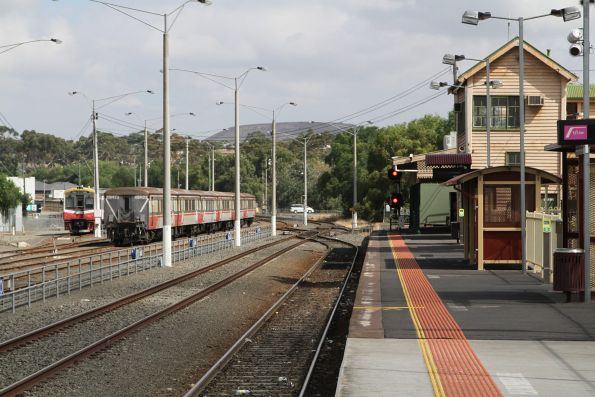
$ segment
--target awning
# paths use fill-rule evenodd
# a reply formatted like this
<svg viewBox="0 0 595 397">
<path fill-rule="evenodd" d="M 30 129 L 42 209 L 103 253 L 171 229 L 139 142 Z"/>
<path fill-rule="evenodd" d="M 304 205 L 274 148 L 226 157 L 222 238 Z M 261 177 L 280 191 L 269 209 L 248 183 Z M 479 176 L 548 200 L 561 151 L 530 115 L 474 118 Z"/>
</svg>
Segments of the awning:
<svg viewBox="0 0 595 397">
<path fill-rule="evenodd" d="M 438 153 L 434 154 L 426 154 L 425 161 L 427 166 L 470 166 L 472 163 L 472 157 L 470 153 Z"/>
</svg>

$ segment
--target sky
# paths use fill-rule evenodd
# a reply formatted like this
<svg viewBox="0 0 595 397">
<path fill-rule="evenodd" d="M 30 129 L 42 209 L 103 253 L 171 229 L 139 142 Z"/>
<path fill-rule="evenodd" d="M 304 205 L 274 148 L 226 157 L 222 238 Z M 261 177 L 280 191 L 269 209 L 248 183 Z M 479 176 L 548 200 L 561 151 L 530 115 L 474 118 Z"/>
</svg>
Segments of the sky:
<svg viewBox="0 0 595 397">
<path fill-rule="evenodd" d="M 477 26 L 461 24 L 461 16 L 465 10 L 491 11 L 495 17 L 526 18 L 549 13 L 550 9 L 581 5 L 579 1 L 517 0 L 494 1 L 480 0 L 418 1 L 412 0 L 212 0 L 212 4 L 188 3 L 169 30 L 170 69 L 182 69 L 235 78 L 250 68 L 264 66 L 266 71 L 250 70 L 239 90 L 241 124 L 264 123 L 273 113 L 268 111 L 255 111 L 247 106 L 273 110 L 292 100 L 299 106 L 286 106 L 276 113 L 277 121 L 303 121 L 363 123 L 370 120 L 380 127 L 406 122 L 430 113 L 445 117 L 452 108 L 452 97 L 429 88 L 429 80 L 452 82 L 452 72 L 441 61 L 445 53 L 463 54 L 472 58 L 483 58 L 518 34 L 518 23 L 494 19 L 483 21 Z M 114 0 L 109 3 L 150 11 L 156 15 L 121 9 L 142 22 L 97 2 L 85 0 L 0 0 L 0 46 L 32 40 L 58 38 L 63 43 L 39 42 L 25 44 L 0 55 L 0 123 L 19 131 L 33 130 L 75 140 L 91 133 L 89 99 L 101 99 L 137 91 L 154 90 L 155 94 L 140 93 L 127 96 L 117 102 L 97 101 L 99 110 L 98 129 L 124 135 L 139 130 L 146 119 L 150 129 L 160 128 L 163 98 L 162 68 L 163 64 L 163 15 L 177 8 L 184 0 Z M 233 79 L 213 81 L 191 73 L 171 70 L 170 75 L 170 126 L 175 132 L 202 138 L 234 125 L 234 90 L 218 83 L 233 84 Z M 582 58 L 569 56 L 567 36 L 571 30 L 582 26 L 582 19 L 564 23 L 562 19 L 550 16 L 524 22 L 524 39 L 545 53 L 549 48 L 552 59 L 582 77 Z M 473 62 L 465 62 L 459 67 L 463 71 L 473 66 Z M 73 91 L 84 94 L 67 95 Z M 216 107 L 218 100 L 226 103 Z"/>
</svg>

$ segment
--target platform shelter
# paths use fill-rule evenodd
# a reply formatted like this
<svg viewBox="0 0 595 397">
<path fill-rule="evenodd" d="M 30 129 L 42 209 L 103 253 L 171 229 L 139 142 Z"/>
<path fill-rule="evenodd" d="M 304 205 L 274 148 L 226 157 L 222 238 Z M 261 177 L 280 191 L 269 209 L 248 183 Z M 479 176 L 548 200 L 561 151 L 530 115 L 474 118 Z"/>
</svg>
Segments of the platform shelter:
<svg viewBox="0 0 595 397">
<path fill-rule="evenodd" d="M 454 186 L 460 193 L 462 206 L 459 212 L 459 221 L 461 225 L 465 258 L 479 270 L 483 270 L 486 264 L 521 264 L 522 258 L 520 200 L 520 166 L 498 166 L 473 171 L 454 177 L 446 182 L 446 186 Z M 543 202 L 548 202 L 548 191 L 556 192 L 562 179 L 548 172 L 525 166 L 526 210 L 531 212 L 542 211 Z"/>
</svg>

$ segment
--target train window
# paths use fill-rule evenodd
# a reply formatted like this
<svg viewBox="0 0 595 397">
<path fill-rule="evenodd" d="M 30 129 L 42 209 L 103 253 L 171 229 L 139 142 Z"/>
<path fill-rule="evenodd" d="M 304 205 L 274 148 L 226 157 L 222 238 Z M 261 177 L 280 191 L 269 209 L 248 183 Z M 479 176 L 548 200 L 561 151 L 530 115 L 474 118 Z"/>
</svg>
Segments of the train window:
<svg viewBox="0 0 595 397">
<path fill-rule="evenodd" d="M 126 211 L 130 211 L 130 197 L 124 197 L 124 210 Z"/>
<path fill-rule="evenodd" d="M 74 202 L 74 197 L 71 195 L 70 195 L 66 197 L 65 204 L 65 208 L 68 209 L 74 209 L 75 201 Z"/>
<path fill-rule="evenodd" d="M 94 206 L 94 200 L 93 196 L 89 195 L 88 195 L 85 200 L 85 209 L 88 210 L 93 210 Z"/>
</svg>

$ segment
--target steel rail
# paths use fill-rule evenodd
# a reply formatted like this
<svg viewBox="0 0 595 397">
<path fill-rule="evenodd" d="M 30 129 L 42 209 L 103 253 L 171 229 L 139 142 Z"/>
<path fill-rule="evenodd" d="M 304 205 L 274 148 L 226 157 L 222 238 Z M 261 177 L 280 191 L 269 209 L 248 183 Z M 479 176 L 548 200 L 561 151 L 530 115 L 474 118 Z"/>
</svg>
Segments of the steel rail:
<svg viewBox="0 0 595 397">
<path fill-rule="evenodd" d="M 343 285 L 340 291 L 321 337 L 310 366 L 303 383 L 300 392 L 299 397 L 303 397 L 308 387 L 309 382 L 321 352 L 333 319 L 350 278 L 359 253 L 359 248 L 354 244 L 331 238 L 323 237 L 319 237 L 335 242 L 339 242 L 351 246 L 355 249 L 354 257 L 347 275 L 345 277 Z"/>
<path fill-rule="evenodd" d="M 315 271 L 326 256 L 324 255 L 298 280 L 246 331 L 200 379 L 195 383 L 193 387 L 184 394 L 184 397 L 194 397 L 199 395 L 218 374 L 238 351 L 243 347 L 247 339 L 249 339 L 259 330 L 276 311 L 298 287 L 301 283 Z M 327 247 L 327 254 L 330 250 L 327 244 L 322 243 Z"/>
<path fill-rule="evenodd" d="M 134 302 L 148 296 L 156 293 L 201 274 L 212 270 L 260 250 L 266 248 L 279 244 L 295 237 L 294 235 L 288 238 L 272 242 L 262 246 L 257 247 L 194 271 L 126 296 L 118 300 L 62 320 L 49 325 L 0 343 L 0 352 L 10 350 L 29 342 L 59 331 L 63 329 L 90 319 L 115 309 Z"/>
<path fill-rule="evenodd" d="M 121 339 L 137 331 L 141 328 L 162 318 L 172 313 L 179 311 L 196 302 L 278 257 L 294 248 L 307 242 L 310 236 L 297 243 L 283 249 L 216 283 L 172 305 L 130 325 L 52 364 L 23 379 L 8 386 L 0 391 L 0 396 L 16 396 L 33 387 L 41 382 L 50 378 L 55 374 L 59 372 L 84 358 L 104 349 Z"/>
</svg>

